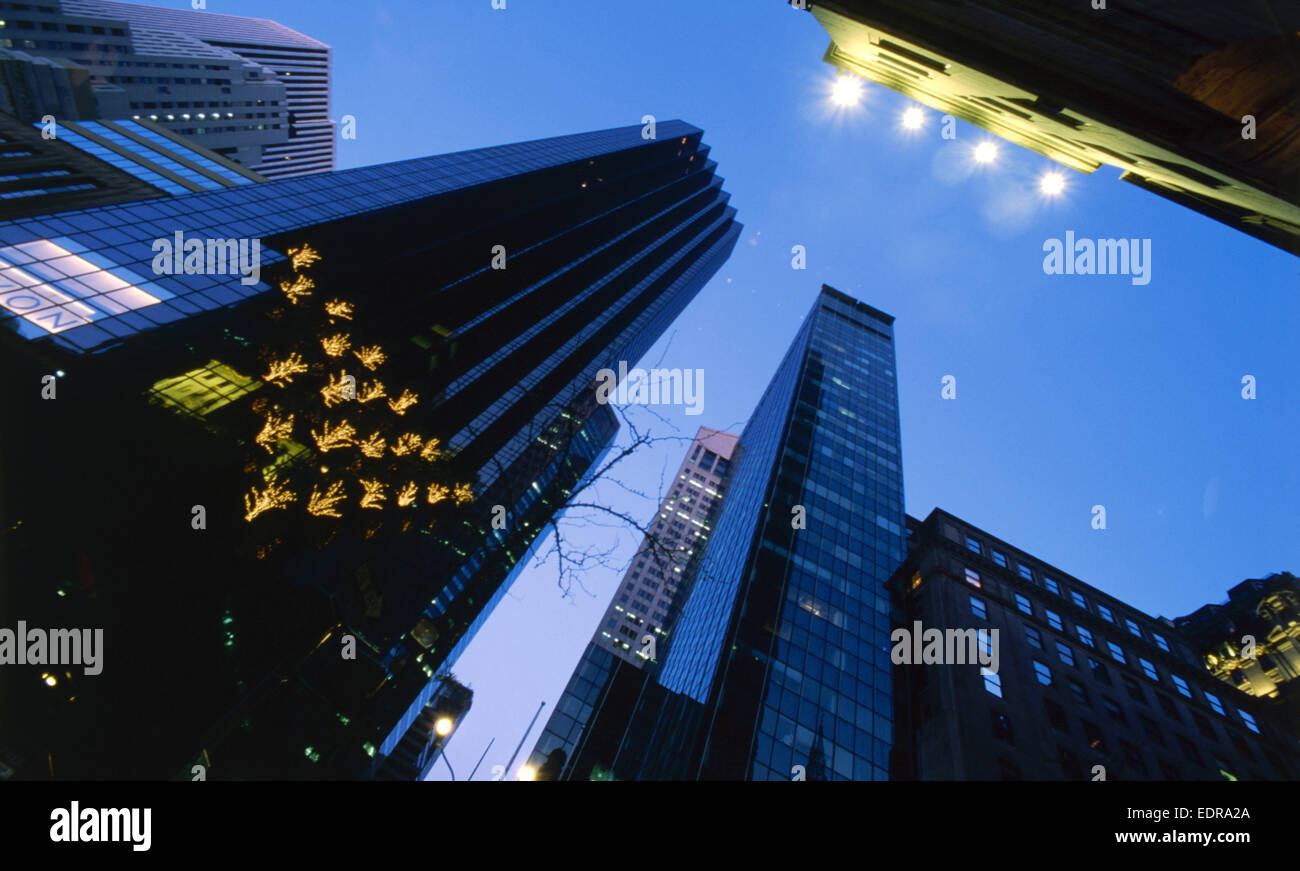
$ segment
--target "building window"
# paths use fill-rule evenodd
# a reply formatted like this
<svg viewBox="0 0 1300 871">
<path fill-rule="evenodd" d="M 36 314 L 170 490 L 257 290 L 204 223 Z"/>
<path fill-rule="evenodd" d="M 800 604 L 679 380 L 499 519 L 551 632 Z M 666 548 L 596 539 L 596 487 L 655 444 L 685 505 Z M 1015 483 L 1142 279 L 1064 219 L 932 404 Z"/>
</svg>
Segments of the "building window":
<svg viewBox="0 0 1300 871">
<path fill-rule="evenodd" d="M 1262 734 L 1255 720 L 1251 714 L 1240 709 L 1236 709 L 1248 729 L 1257 734 Z"/>
<path fill-rule="evenodd" d="M 1025 614 L 1032 616 L 1033 613 L 1031 601 L 1026 597 L 1019 593 L 1015 593 L 1014 596 L 1016 604 L 1018 610 Z"/>
<path fill-rule="evenodd" d="M 1052 686 L 1052 674 L 1049 666 L 1037 660 L 1033 660 L 1032 662 L 1036 677 L 1039 683 L 1046 686 Z"/>
<path fill-rule="evenodd" d="M 1050 699 L 1044 699 L 1044 706 L 1047 713 L 1048 719 L 1052 726 L 1062 732 L 1069 732 L 1068 722 L 1065 710 L 1061 706 Z"/>
<path fill-rule="evenodd" d="M 1159 648 L 1164 651 L 1171 652 L 1167 640 L 1159 634 L 1152 633 L 1152 637 Z"/>
<path fill-rule="evenodd" d="M 971 610 L 974 615 L 982 619 L 988 619 L 986 605 L 984 601 L 974 596 L 970 597 Z"/>
<path fill-rule="evenodd" d="M 1087 600 L 1083 595 L 1077 591 L 1071 591 L 1071 597 L 1074 603 L 1079 607 L 1085 609 L 1087 608 Z"/>
<path fill-rule="evenodd" d="M 1171 678 L 1178 692 L 1185 697 L 1189 699 L 1193 697 L 1187 682 L 1182 678 L 1175 674 L 1171 674 Z"/>
<path fill-rule="evenodd" d="M 989 670 L 981 666 L 980 672 L 983 678 L 984 686 L 987 691 L 999 698 L 1003 698 L 1000 675 Z"/>
<path fill-rule="evenodd" d="M 1076 624 L 1076 632 L 1080 640 L 1087 646 L 1091 648 L 1095 646 L 1093 635 L 1087 628 Z"/>
<path fill-rule="evenodd" d="M 1005 555 L 995 550 L 990 552 L 993 560 L 998 566 L 1007 567 L 1008 563 Z"/>
<path fill-rule="evenodd" d="M 1029 566 L 1022 564 L 1018 564 L 1019 575 L 1027 580 L 1033 581 L 1033 576 L 1032 571 Z"/>
<path fill-rule="evenodd" d="M 1085 719 L 1081 721 L 1084 731 L 1086 740 L 1091 748 L 1105 752 L 1105 743 L 1103 734 L 1100 729 L 1096 724 Z"/>
<path fill-rule="evenodd" d="M 979 573 L 971 568 L 967 567 L 965 569 L 965 578 L 968 583 L 977 588 L 981 588 L 982 586 Z"/>
<path fill-rule="evenodd" d="M 1024 627 L 1027 641 L 1032 646 L 1043 651 L 1043 642 L 1040 634 L 1036 628 L 1026 624 Z"/>
<path fill-rule="evenodd" d="M 1011 726 L 1008 717 L 1003 713 L 991 709 L 990 711 L 993 736 L 996 738 L 1014 746 L 1014 739 Z"/>
<path fill-rule="evenodd" d="M 1113 684 L 1110 679 L 1105 665 L 1100 661 L 1088 656 L 1088 661 L 1094 680 L 1109 686 Z"/>
<path fill-rule="evenodd" d="M 1045 609 L 1045 614 L 1048 622 L 1051 627 L 1059 631 L 1063 631 L 1063 623 L 1059 614 L 1049 609 Z"/>
<path fill-rule="evenodd" d="M 1167 717 L 1177 722 L 1181 722 L 1177 707 L 1173 701 L 1164 695 L 1157 693 L 1156 696 L 1161 708 Z"/>
<path fill-rule="evenodd" d="M 1126 717 L 1117 702 L 1112 699 L 1103 696 L 1102 699 L 1105 710 L 1112 719 L 1122 724 L 1127 724 Z"/>
<path fill-rule="evenodd" d="M 1102 618 L 1109 622 L 1114 623 L 1114 618 L 1112 612 L 1104 605 L 1098 603 L 1097 608 L 1098 612 Z"/>
<path fill-rule="evenodd" d="M 1145 675 L 1155 682 L 1159 682 L 1159 674 L 1154 664 L 1144 658 L 1139 657 L 1139 663 Z"/>
<path fill-rule="evenodd" d="M 1133 635 L 1139 638 L 1143 638 L 1141 627 L 1136 622 L 1129 618 L 1125 618 L 1125 622 L 1129 632 Z"/>
<path fill-rule="evenodd" d="M 1241 735 L 1233 731 L 1229 731 L 1228 736 L 1233 745 L 1242 756 L 1252 761 L 1255 761 L 1255 756 Z"/>
<path fill-rule="evenodd" d="M 982 552 L 980 541 L 973 537 L 967 536 L 966 542 L 968 549 L 977 554 Z"/>
<path fill-rule="evenodd" d="M 1050 577 L 1044 576 L 1043 579 L 1044 584 L 1049 591 L 1060 596 L 1060 589 L 1056 581 Z"/>
<path fill-rule="evenodd" d="M 1113 658 L 1122 664 L 1126 664 L 1126 659 L 1123 650 L 1114 641 L 1108 641 L 1107 644 L 1109 650 Z"/>
<path fill-rule="evenodd" d="M 1139 684 L 1132 678 L 1126 674 L 1120 674 L 1121 680 L 1129 696 L 1135 700 L 1144 704 L 1146 703 L 1145 697 Z"/>
<path fill-rule="evenodd" d="M 1075 660 L 1071 648 L 1062 642 L 1058 641 L 1056 645 L 1059 657 L 1063 663 L 1070 667 L 1075 667 Z"/>
<path fill-rule="evenodd" d="M 1126 741 L 1121 741 L 1121 745 L 1124 755 L 1126 763 L 1130 770 L 1136 771 L 1145 776 L 1149 773 L 1146 767 L 1137 748 Z"/>
<path fill-rule="evenodd" d="M 1072 696 L 1081 704 L 1089 704 L 1089 698 L 1085 687 L 1080 683 L 1072 678 L 1067 678 L 1068 685 Z"/>
<path fill-rule="evenodd" d="M 1226 716 L 1226 711 L 1221 701 L 1215 696 L 1207 692 L 1204 694 L 1212 709 L 1221 716 Z"/>
<path fill-rule="evenodd" d="M 1213 755 L 1213 763 L 1218 769 L 1220 773 L 1226 780 L 1233 781 L 1239 780 L 1231 771 L 1228 763 L 1220 757 Z"/>
<path fill-rule="evenodd" d="M 1165 746 L 1165 741 L 1162 733 L 1157 723 L 1149 718 L 1139 714 L 1139 719 L 1148 738 L 1155 742 L 1162 747 Z"/>
<path fill-rule="evenodd" d="M 1191 714 L 1193 721 L 1202 735 L 1211 740 L 1217 740 L 1217 736 L 1210 721 L 1197 712 L 1192 710 Z"/>
</svg>

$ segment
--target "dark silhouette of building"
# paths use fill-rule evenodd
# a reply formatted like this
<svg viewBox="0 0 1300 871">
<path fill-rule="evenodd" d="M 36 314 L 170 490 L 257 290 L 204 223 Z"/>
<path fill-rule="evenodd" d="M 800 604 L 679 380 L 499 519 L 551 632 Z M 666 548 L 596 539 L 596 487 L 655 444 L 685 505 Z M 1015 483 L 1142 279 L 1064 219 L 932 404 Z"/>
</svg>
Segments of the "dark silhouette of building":
<svg viewBox="0 0 1300 871">
<path fill-rule="evenodd" d="M 29 669 L 0 668 L 5 701 L 0 741 L 28 761 L 23 777 L 166 777 L 207 759 L 210 779 L 223 776 L 222 747 L 233 747 L 265 777 L 360 777 L 401 745 L 439 687 L 433 678 L 469 644 L 547 520 L 607 448 L 618 421 L 592 394 L 598 371 L 642 357 L 730 254 L 740 230 L 698 127 L 668 120 L 649 138 L 636 126 L 0 222 L 0 350 L 6 375 L 0 394 L 10 425 L 0 431 L 2 535 L 0 613 L 24 615 L 32 625 L 103 627 L 106 665 L 98 676 L 70 672 L 49 686 Z M 473 500 L 422 532 L 394 522 L 370 539 L 355 497 L 337 534 L 320 548 L 260 542 L 246 516 L 249 475 L 269 474 L 255 457 L 259 401 L 282 395 L 266 374 L 271 358 L 325 337 L 285 326 L 292 253 L 306 243 L 322 256 L 310 272 L 321 304 L 336 294 L 352 301 L 345 328 L 383 347 L 386 378 L 412 383 L 419 395 L 401 420 L 437 438 L 449 475 L 472 486 Z M 258 268 L 159 273 L 155 246 L 178 235 L 203 242 L 258 243 Z M 297 468 L 329 467 L 305 433 L 277 444 L 274 462 Z M 351 638 L 357 659 L 341 661 L 337 650 Z M 207 512 L 203 529 L 192 524 L 196 505 Z"/>
<path fill-rule="evenodd" d="M 923 521 L 908 517 L 908 557 L 891 580 L 899 618 L 895 643 L 910 643 L 917 626 L 945 633 L 973 631 L 935 662 L 899 664 L 895 670 L 897 713 L 893 778 L 911 780 L 1229 780 L 1294 779 L 1300 772 L 1293 739 L 1282 729 L 1270 705 L 1223 684 L 1205 672 L 1189 638 L 1172 622 L 1145 614 L 938 508 Z M 997 638 L 986 635 L 996 652 L 996 665 L 980 665 L 974 635 L 980 630 L 997 630 Z"/>
<path fill-rule="evenodd" d="M 1093 3 L 1070 0 L 788 0 L 810 10 L 832 39 L 824 59 L 843 72 L 863 77 L 1086 174 L 1106 164 L 1123 170 L 1122 179 L 1296 254 L 1300 254 L 1300 5 L 1254 1 L 1224 4 L 1215 0 L 1125 0 L 1097 9 Z"/>
</svg>

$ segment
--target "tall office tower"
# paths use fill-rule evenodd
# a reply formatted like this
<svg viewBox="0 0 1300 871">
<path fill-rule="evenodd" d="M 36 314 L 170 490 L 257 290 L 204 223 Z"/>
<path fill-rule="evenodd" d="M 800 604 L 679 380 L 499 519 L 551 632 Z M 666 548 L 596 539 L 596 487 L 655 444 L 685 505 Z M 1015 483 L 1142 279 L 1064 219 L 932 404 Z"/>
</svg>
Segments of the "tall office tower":
<svg viewBox="0 0 1300 871">
<path fill-rule="evenodd" d="M 634 701 L 632 718 L 595 711 L 590 727 L 600 740 L 582 739 L 600 751 L 575 758 L 567 777 L 627 779 L 882 780 L 888 777 L 893 717 L 887 579 L 904 556 L 902 477 L 892 317 L 825 285 L 740 437 L 723 507 L 659 666 Z"/>
<path fill-rule="evenodd" d="M 1300 580 L 1291 572 L 1280 572 L 1261 579 L 1249 579 L 1231 588 L 1226 603 L 1207 605 L 1173 622 L 1191 641 L 1208 672 L 1243 692 L 1271 700 L 1279 709 L 1282 724 L 1300 739 Z"/>
<path fill-rule="evenodd" d="M 5 548 L 0 614 L 26 614 L 29 625 L 104 627 L 108 665 L 95 677 L 71 669 L 48 685 L 26 670 L 0 669 L 10 685 L 0 743 L 33 760 L 56 759 L 55 776 L 169 776 L 206 749 L 216 778 L 223 763 L 210 749 L 247 732 L 264 776 L 362 776 L 417 727 L 437 674 L 462 651 L 543 526 L 608 444 L 617 422 L 595 395 L 598 371 L 640 358 L 724 262 L 741 231 L 698 127 L 668 120 L 649 141 L 636 126 L 0 223 L 0 345 L 6 418 L 24 423 L 0 430 Z M 390 452 L 363 433 L 339 437 L 343 424 L 373 408 L 430 440 L 421 448 L 473 491 L 468 505 L 438 494 L 436 525 L 411 529 L 389 512 L 411 507 L 403 482 L 378 480 L 375 493 L 347 490 L 329 543 L 294 546 L 295 535 L 334 509 L 306 491 L 275 510 L 264 491 L 284 474 L 334 475 L 412 447 L 395 433 Z M 315 416 L 268 428 L 275 407 L 293 396 Z M 358 383 L 351 394 L 325 390 L 337 377 L 323 355 L 334 354 Z M 326 716 L 283 702 L 287 692 L 338 703 Z M 84 499 L 85 514 L 68 515 L 69 493 Z M 98 462 L 69 461 L 85 454 L 90 439 Z M 305 242 L 322 258 L 304 267 Z M 340 660 L 339 647 L 354 644 L 355 659 Z"/>
<path fill-rule="evenodd" d="M 810 10 L 832 39 L 824 59 L 844 73 L 861 76 L 1087 174 L 1105 164 L 1123 169 L 1122 179 L 1291 252 L 1300 254 L 1300 111 L 1296 59 L 1300 52 L 1300 7 L 1293 3 L 1222 4 L 1216 0 L 1133 0 L 1101 9 L 1071 0 L 787 0 Z"/>
<path fill-rule="evenodd" d="M 35 3 L 0 3 L 0 109 L 30 122 L 52 114 L 57 120 L 142 119 L 153 121 L 272 179 L 333 170 L 335 145 L 329 111 L 330 47 L 273 21 L 202 12 L 96 0 L 47 0 Z"/>
<path fill-rule="evenodd" d="M 611 717 L 617 698 L 636 699 L 644 678 L 639 672 L 646 663 L 656 662 L 659 645 L 670 632 L 684 592 L 687 588 L 725 494 L 725 485 L 738 436 L 718 430 L 700 427 L 648 531 L 546 725 L 526 766 L 541 780 L 565 779 L 571 769 L 567 762 L 582 755 L 593 712 L 598 708 Z"/>
<path fill-rule="evenodd" d="M 938 508 L 923 521 L 908 518 L 908 557 L 891 581 L 901 618 L 895 635 L 897 720 L 894 776 L 904 780 L 1219 780 L 1294 779 L 1300 772 L 1294 741 L 1281 728 L 1269 704 L 1226 686 L 1206 673 L 1190 641 L 1170 620 L 1153 618 Z"/>
</svg>

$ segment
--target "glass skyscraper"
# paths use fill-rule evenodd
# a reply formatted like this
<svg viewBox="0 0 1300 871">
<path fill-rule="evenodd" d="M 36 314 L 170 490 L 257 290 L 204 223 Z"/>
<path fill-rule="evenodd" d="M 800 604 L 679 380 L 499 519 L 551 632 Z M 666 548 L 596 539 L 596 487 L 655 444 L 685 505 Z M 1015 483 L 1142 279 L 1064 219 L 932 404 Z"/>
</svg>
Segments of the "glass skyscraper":
<svg viewBox="0 0 1300 871">
<path fill-rule="evenodd" d="M 624 779 L 885 780 L 889 773 L 893 715 L 890 651 L 890 596 L 885 584 L 905 554 L 902 476 L 892 317 L 825 286 L 740 437 L 726 499 L 658 669 L 619 701 L 620 710 L 635 709 L 631 718 L 597 712 L 589 728 L 599 731 L 603 756 L 580 758 L 567 776 Z"/>
<path fill-rule="evenodd" d="M 617 421 L 593 399 L 597 372 L 639 359 L 729 256 L 740 230 L 698 127 L 669 120 L 648 140 L 637 126 L 0 222 L 0 350 L 5 360 L 4 405 L 25 427 L 3 430 L 6 607 L 53 626 L 101 625 L 115 657 L 101 675 L 28 686 L 10 669 L 0 675 L 16 687 L 6 710 L 36 712 L 19 723 L 7 716 L 0 742 L 64 761 L 55 774 L 170 775 L 205 750 L 219 773 L 217 746 L 241 746 L 263 776 L 350 776 L 364 774 L 417 724 L 434 688 L 431 678 L 463 650 L 547 519 L 612 438 Z M 349 326 L 382 345 L 388 370 L 414 382 L 420 400 L 402 418 L 440 438 L 457 481 L 471 482 L 475 501 L 431 533 L 404 535 L 381 548 L 348 531 L 324 547 L 258 560 L 243 537 L 249 406 L 279 394 L 266 378 L 268 348 L 284 338 L 275 318 L 289 274 L 288 250 L 306 242 L 324 258 L 313 270 L 321 294 L 343 291 L 356 305 Z M 171 239 L 259 243 L 259 269 L 158 270 L 155 245 Z M 363 663 L 344 675 L 320 656 L 322 639 L 355 636 Z M 76 492 L 95 506 L 69 546 L 68 514 L 57 495 Z M 283 701 L 299 690 L 331 712 Z M 57 378 L 58 399 L 40 398 L 45 376 Z M 190 526 L 195 505 L 206 507 L 207 528 Z M 509 518 L 504 529 L 492 523 L 496 506 Z M 313 463 L 310 451 L 284 461 Z"/>
</svg>

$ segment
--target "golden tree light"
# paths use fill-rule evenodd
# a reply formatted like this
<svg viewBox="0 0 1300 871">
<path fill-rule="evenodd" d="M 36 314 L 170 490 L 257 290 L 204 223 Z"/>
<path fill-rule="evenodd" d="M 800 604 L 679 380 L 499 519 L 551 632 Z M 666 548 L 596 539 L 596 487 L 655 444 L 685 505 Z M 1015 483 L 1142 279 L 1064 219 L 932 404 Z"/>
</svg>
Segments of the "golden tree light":
<svg viewBox="0 0 1300 871">
<path fill-rule="evenodd" d="M 397 502 L 399 506 L 405 508 L 411 506 L 415 501 L 418 495 L 418 486 L 413 482 L 408 482 L 399 492 L 397 496 Z"/>
<path fill-rule="evenodd" d="M 364 509 L 381 509 L 386 497 L 384 490 L 384 483 L 376 479 L 361 479 L 360 482 L 366 492 L 361 498 L 359 504 Z"/>
<path fill-rule="evenodd" d="M 282 509 L 296 500 L 297 496 L 282 483 L 273 480 L 261 491 L 254 487 L 243 498 L 246 511 L 245 516 L 246 522 L 250 522 L 258 516 L 267 511 L 277 509 Z"/>
<path fill-rule="evenodd" d="M 386 396 L 386 389 L 382 382 L 375 380 L 367 383 L 362 389 L 358 398 L 361 403 L 366 403 L 379 398 Z"/>
<path fill-rule="evenodd" d="M 315 516 L 324 516 L 338 518 L 343 517 L 335 506 L 346 498 L 346 491 L 342 481 L 336 481 L 330 485 L 322 495 L 314 485 L 307 507 L 308 512 Z"/>
<path fill-rule="evenodd" d="M 387 403 L 393 412 L 399 415 L 404 415 L 407 409 L 414 405 L 418 402 L 418 395 L 408 389 L 404 389 L 401 395 L 396 399 L 390 399 Z"/>
<path fill-rule="evenodd" d="M 470 484 L 456 484 L 454 495 L 455 501 L 458 506 L 473 500 L 473 493 Z"/>
<path fill-rule="evenodd" d="M 255 438 L 256 443 L 260 445 L 269 453 L 274 453 L 274 447 L 281 439 L 287 439 L 291 437 L 294 420 L 293 414 L 286 418 L 280 418 L 273 412 L 268 412 L 263 428 Z"/>
<path fill-rule="evenodd" d="M 444 485 L 434 483 L 428 486 L 426 497 L 428 504 L 433 505 L 438 503 L 448 498 L 451 494 L 451 489 Z"/>
<path fill-rule="evenodd" d="M 435 461 L 441 457 L 442 453 L 439 449 L 441 442 L 436 438 L 432 438 L 425 443 L 420 453 L 421 458 L 430 462 Z"/>
<path fill-rule="evenodd" d="M 355 429 L 349 422 L 345 420 L 332 429 L 327 421 L 323 427 L 323 432 L 311 431 L 312 436 L 322 453 L 337 449 L 354 445 Z"/>
<path fill-rule="evenodd" d="M 372 371 L 378 366 L 385 362 L 387 356 L 377 344 L 370 346 L 363 346 L 353 351 L 354 354 L 365 367 Z"/>
<path fill-rule="evenodd" d="M 286 249 L 290 257 L 293 270 L 296 272 L 305 267 L 310 266 L 321 259 L 318 253 L 307 243 L 299 247 Z"/>
<path fill-rule="evenodd" d="M 281 281 L 279 285 L 280 289 L 293 304 L 297 304 L 298 299 L 311 295 L 311 291 L 315 286 L 315 282 L 307 276 L 297 275 L 292 282 Z"/>
<path fill-rule="evenodd" d="M 326 407 L 333 407 L 351 399 L 355 389 L 355 381 L 349 378 L 345 373 L 341 373 L 336 381 L 335 376 L 331 375 L 328 384 L 319 391 Z"/>
<path fill-rule="evenodd" d="M 299 354 L 294 353 L 284 360 L 272 360 L 269 364 L 269 372 L 261 377 L 265 380 L 282 388 L 288 383 L 292 382 L 295 374 L 306 372 L 308 368 Z"/>
<path fill-rule="evenodd" d="M 354 313 L 354 308 L 352 303 L 342 300 L 335 299 L 326 303 L 325 310 L 329 316 L 351 320 Z"/>
<path fill-rule="evenodd" d="M 378 431 L 357 444 L 364 455 L 371 458 L 380 458 L 384 456 L 386 445 L 386 441 Z"/>
<path fill-rule="evenodd" d="M 405 433 L 398 437 L 391 449 L 394 455 L 399 456 L 405 456 L 419 450 L 423 442 L 422 437 L 414 433 Z"/>
<path fill-rule="evenodd" d="M 332 357 L 341 357 L 350 347 L 350 337 L 346 334 L 341 333 L 321 339 L 321 343 L 325 353 Z"/>
</svg>

